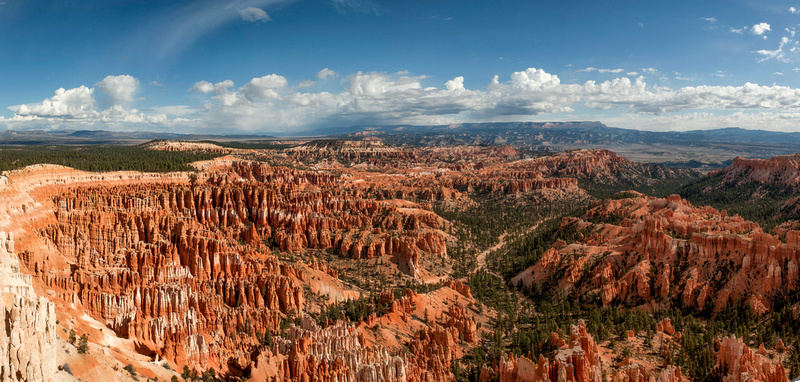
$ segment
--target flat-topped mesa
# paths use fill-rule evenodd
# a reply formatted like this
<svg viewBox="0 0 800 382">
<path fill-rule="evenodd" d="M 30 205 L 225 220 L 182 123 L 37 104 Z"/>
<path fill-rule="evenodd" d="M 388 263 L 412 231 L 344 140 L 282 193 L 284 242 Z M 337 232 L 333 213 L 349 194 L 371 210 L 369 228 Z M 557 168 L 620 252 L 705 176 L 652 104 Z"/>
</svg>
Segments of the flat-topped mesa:
<svg viewBox="0 0 800 382">
<path fill-rule="evenodd" d="M 800 188 L 800 153 L 791 155 L 779 156 L 767 159 L 748 159 L 740 157 L 734 158 L 731 164 L 724 169 L 713 172 L 723 176 L 723 182 L 726 184 L 734 184 L 738 185 L 749 184 L 759 184 L 785 186 L 795 189 Z"/>
<path fill-rule="evenodd" d="M 157 140 L 143 144 L 143 147 L 150 150 L 174 152 L 189 152 L 200 151 L 214 153 L 228 154 L 235 150 L 230 148 L 224 147 L 214 143 L 208 142 L 179 141 L 175 140 Z"/>
<path fill-rule="evenodd" d="M 333 140 L 316 140 L 284 150 L 287 154 L 298 159 L 307 160 L 335 157 L 352 161 L 359 161 L 377 158 L 380 159 L 413 159 L 417 156 L 415 151 L 396 147 L 387 144 L 379 140 L 372 139 L 356 140 L 348 140 L 337 139 Z"/>
<path fill-rule="evenodd" d="M 740 382 L 747 381 L 770 382 L 788 382 L 784 368 L 780 363 L 773 363 L 772 361 L 746 346 L 741 339 L 737 339 L 735 336 L 723 338 L 719 343 L 719 349 L 717 352 L 717 367 L 722 375 L 723 382 Z"/>
<path fill-rule="evenodd" d="M 567 269 L 557 281 L 557 287 L 578 293 L 597 293 L 605 305 L 653 305 L 679 298 L 685 306 L 700 309 L 710 308 L 719 313 L 727 304 L 749 303 L 757 312 L 769 311 L 771 298 L 785 285 L 791 292 L 798 287 L 798 265 L 800 261 L 800 232 L 786 229 L 782 236 L 787 242 L 781 242 L 781 237 L 763 233 L 757 224 L 745 220 L 738 216 L 733 217 L 709 207 L 694 207 L 676 195 L 663 199 L 643 197 L 606 201 L 589 211 L 581 218 L 564 219 L 561 229 L 581 233 L 576 243 L 561 243 L 546 251 L 538 262 L 511 280 L 513 284 L 521 280 L 525 285 L 540 284 L 561 267 Z"/>
</svg>

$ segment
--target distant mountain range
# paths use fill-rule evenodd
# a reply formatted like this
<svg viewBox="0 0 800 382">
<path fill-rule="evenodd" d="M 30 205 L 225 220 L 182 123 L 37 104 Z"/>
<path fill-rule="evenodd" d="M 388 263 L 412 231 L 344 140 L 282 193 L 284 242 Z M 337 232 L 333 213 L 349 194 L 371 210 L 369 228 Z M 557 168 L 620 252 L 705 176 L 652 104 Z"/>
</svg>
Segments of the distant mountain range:
<svg viewBox="0 0 800 382">
<path fill-rule="evenodd" d="M 657 132 L 609 127 L 599 122 L 509 122 L 505 123 L 472 123 L 422 126 L 408 125 L 380 126 L 358 126 L 317 130 L 315 137 L 358 139 L 369 137 L 376 137 L 389 144 L 400 146 L 511 145 L 518 149 L 541 151 L 556 151 L 579 148 L 603 148 L 613 150 L 631 160 L 697 168 L 704 166 L 708 169 L 725 167 L 733 157 L 764 158 L 800 152 L 800 132 L 791 133 L 741 129 L 735 127 L 710 130 L 699 130 L 680 132 Z M 155 132 L 115 132 L 99 130 L 59 131 L 38 131 L 10 131 L 0 132 L 0 144 L 22 145 L 45 144 L 136 144 L 156 139 L 229 141 L 261 141 L 278 139 L 267 135 L 234 135 L 186 134 Z"/>
<path fill-rule="evenodd" d="M 169 139 L 195 141 L 200 140 L 255 140 L 274 139 L 274 137 L 266 135 L 225 135 L 168 133 L 162 132 L 144 132 L 140 131 L 130 132 L 120 132 L 101 130 L 62 130 L 50 131 L 34 130 L 24 131 L 8 130 L 0 133 L 0 144 L 26 145 L 47 144 L 134 144 L 156 139 Z"/>
<path fill-rule="evenodd" d="M 758 130 L 750 130 L 734 127 L 709 130 L 696 130 L 681 132 L 657 132 L 609 127 L 599 122 L 511 122 L 507 123 L 469 123 L 453 125 L 419 126 L 408 126 L 404 125 L 372 127 L 365 126 L 347 135 L 352 136 L 366 135 L 385 136 L 389 140 L 404 141 L 409 144 L 415 143 L 420 145 L 441 144 L 509 144 L 523 146 L 593 145 L 642 144 L 666 144 L 699 145 L 725 143 L 768 144 L 800 146 L 800 133 L 789 133 Z"/>
</svg>

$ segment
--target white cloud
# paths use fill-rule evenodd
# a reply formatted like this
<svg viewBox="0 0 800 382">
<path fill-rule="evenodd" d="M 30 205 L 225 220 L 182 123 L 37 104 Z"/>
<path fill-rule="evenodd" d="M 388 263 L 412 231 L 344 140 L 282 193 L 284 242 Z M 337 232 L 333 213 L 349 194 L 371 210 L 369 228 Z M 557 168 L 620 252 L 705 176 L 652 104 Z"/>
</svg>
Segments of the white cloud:
<svg viewBox="0 0 800 382">
<path fill-rule="evenodd" d="M 639 75 L 639 72 L 633 71 L 629 72 L 627 72 L 626 75 L 630 76 L 634 76 L 634 77 Z"/>
<path fill-rule="evenodd" d="M 146 54 L 154 59 L 166 59 L 179 54 L 203 37 L 208 35 L 226 24 L 243 19 L 242 11 L 234 5 L 238 5 L 260 9 L 266 9 L 275 4 L 286 0 L 247 0 L 245 1 L 198 1 L 176 6 L 168 7 L 168 10 L 148 20 L 143 20 L 138 30 L 132 34 L 130 43 L 142 50 L 142 54 Z"/>
<path fill-rule="evenodd" d="M 129 75 L 119 75 L 117 76 L 108 76 L 96 84 L 98 89 L 109 96 L 115 104 L 132 101 L 134 93 L 139 89 L 139 80 Z"/>
<path fill-rule="evenodd" d="M 711 23 L 714 23 L 718 20 L 714 17 L 702 17 L 699 19 L 707 21 Z"/>
<path fill-rule="evenodd" d="M 534 120 L 541 117 L 570 115 L 578 107 L 617 111 L 602 114 L 639 121 L 654 126 L 661 122 L 664 126 L 681 119 L 675 116 L 693 113 L 702 119 L 702 113 L 727 114 L 741 112 L 748 116 L 760 112 L 787 115 L 800 114 L 800 89 L 783 86 L 762 86 L 750 83 L 739 86 L 689 86 L 672 89 L 646 83 L 643 76 L 632 78 L 625 76 L 601 82 L 587 81 L 582 84 L 562 83 L 558 76 L 535 67 L 503 76 L 494 76 L 484 87 L 468 89 L 461 75 L 434 87 L 424 83 L 427 77 L 406 73 L 358 72 L 344 78 L 342 90 L 338 93 L 305 91 L 303 86 L 290 87 L 285 77 L 275 74 L 254 78 L 241 87 L 235 87 L 232 80 L 217 82 L 199 81 L 188 90 L 204 94 L 197 105 L 164 106 L 142 111 L 117 104 L 104 110 L 97 109 L 91 88 L 60 89 L 51 97 L 39 103 L 11 107 L 15 112 L 14 117 L 0 120 L 0 126 L 55 128 L 61 126 L 93 125 L 98 128 L 122 129 L 145 126 L 149 130 L 189 126 L 196 131 L 213 131 L 219 133 L 239 131 L 278 132 L 298 132 L 315 127 L 345 126 L 363 124 L 417 124 L 489 121 Z M 655 68 L 645 68 L 642 73 L 659 73 Z M 612 118 L 608 124 L 623 126 Z"/>
<path fill-rule="evenodd" d="M 259 8 L 253 7 L 247 7 L 238 11 L 240 15 L 243 20 L 251 22 L 265 22 L 271 20 L 267 13 L 263 10 Z"/>
<path fill-rule="evenodd" d="M 19 105 L 14 110 L 17 115 L 23 117 L 50 117 L 73 118 L 85 118 L 93 115 L 96 113 L 94 109 L 95 100 L 93 96 L 94 89 L 81 86 L 77 88 L 69 89 L 60 88 L 56 91 L 54 96 L 46 99 L 38 104 Z"/>
<path fill-rule="evenodd" d="M 761 22 L 763 23 L 756 24 L 752 26 L 751 32 L 755 35 L 764 35 L 767 31 L 771 31 L 771 25 L 765 22 Z"/>
<path fill-rule="evenodd" d="M 316 76 L 319 80 L 324 80 L 328 78 L 333 78 L 337 77 L 338 74 L 334 71 L 328 68 L 324 68 L 317 73 Z"/>
<path fill-rule="evenodd" d="M 786 36 L 783 36 L 777 49 L 773 50 L 759 50 L 755 52 L 763 57 L 758 62 L 762 62 L 770 59 L 774 59 L 781 62 L 788 63 L 792 61 L 791 56 L 796 56 L 800 48 L 800 44 L 795 40 Z"/>
<path fill-rule="evenodd" d="M 258 78 L 252 78 L 242 89 L 243 92 L 248 99 L 254 99 L 259 98 L 264 99 L 279 98 L 278 90 L 286 86 L 288 82 L 285 77 L 275 74 L 271 74 Z"/>
<path fill-rule="evenodd" d="M 790 13 L 794 14 L 799 13 L 800 13 L 800 10 L 799 10 L 793 6 L 788 9 Z"/>
<path fill-rule="evenodd" d="M 197 110 L 188 105 L 175 105 L 171 106 L 162 106 L 153 108 L 153 110 L 156 114 L 160 114 L 178 116 L 182 116 L 191 114 L 197 111 Z"/>
<path fill-rule="evenodd" d="M 755 129 L 775 131 L 797 132 L 797 121 L 800 117 L 800 113 L 796 112 L 768 111 L 737 111 L 729 113 L 719 113 L 706 111 L 698 112 L 664 115 L 652 115 L 630 114 L 605 119 L 604 122 L 609 125 L 626 128 L 659 131 L 667 130 L 673 131 L 701 130 L 735 126 L 747 129 Z"/>
<path fill-rule="evenodd" d="M 463 76 L 458 76 L 453 79 L 446 82 L 445 86 L 448 91 L 454 92 L 458 91 L 465 90 L 463 82 L 464 82 L 464 80 Z"/>
<path fill-rule="evenodd" d="M 541 69 L 529 68 L 522 72 L 514 72 L 511 76 L 511 84 L 513 88 L 528 90 L 543 90 L 555 88 L 560 84 L 560 79 L 555 75 L 550 74 Z"/>
<path fill-rule="evenodd" d="M 460 76 L 446 82 L 443 88 L 422 86 L 423 76 L 411 76 L 404 72 L 391 74 L 374 72 L 359 72 L 346 78 L 344 91 L 335 95 L 327 92 L 313 93 L 295 92 L 267 100 L 251 99 L 242 95 L 244 87 L 221 94 L 212 92 L 209 107 L 201 118 L 204 125 L 220 127 L 233 125 L 242 130 L 296 130 L 318 126 L 367 124 L 428 123 L 492 120 L 530 120 L 537 115 L 571 112 L 576 104 L 600 110 L 615 109 L 635 115 L 668 115 L 675 112 L 697 110 L 732 111 L 743 110 L 800 111 L 800 89 L 776 86 L 762 86 L 748 83 L 742 86 L 707 86 L 685 87 L 675 90 L 646 84 L 643 77 L 632 79 L 624 77 L 602 82 L 588 81 L 583 84 L 563 84 L 557 76 L 535 67 L 510 74 L 508 81 L 503 82 L 495 75 L 484 90 L 472 90 L 464 87 L 464 79 Z M 652 73 L 658 70 L 647 68 Z"/>
<path fill-rule="evenodd" d="M 596 71 L 600 73 L 621 73 L 625 70 L 620 68 L 612 69 L 599 68 L 591 67 L 586 67 L 588 68 L 577 70 L 580 72 L 591 72 Z"/>
<path fill-rule="evenodd" d="M 227 92 L 229 88 L 234 85 L 233 81 L 229 80 L 223 81 L 215 84 L 205 81 L 200 81 L 195 83 L 193 87 L 189 89 L 189 91 L 198 92 L 206 94 L 213 93 L 218 94 Z"/>
<path fill-rule="evenodd" d="M 730 28 L 730 32 L 732 33 L 741 34 L 743 33 L 744 29 L 746 29 L 746 27 L 744 28 L 740 28 L 738 29 L 734 28 Z"/>
<path fill-rule="evenodd" d="M 307 80 L 298 84 L 297 86 L 302 89 L 303 88 L 307 88 L 316 85 L 316 81 L 311 80 Z"/>
<path fill-rule="evenodd" d="M 174 125 L 180 121 L 189 121 L 180 119 L 168 119 L 164 112 L 150 113 L 144 113 L 134 108 L 126 107 L 119 103 L 132 101 L 134 93 L 138 90 L 139 84 L 138 80 L 128 75 L 108 76 L 95 85 L 115 102 L 112 106 L 106 109 L 98 109 L 94 94 L 95 89 L 84 86 L 70 89 L 59 88 L 53 96 L 35 104 L 26 104 L 8 107 L 16 113 L 9 119 L 0 119 L 5 128 L 37 128 L 44 129 L 67 128 L 86 128 L 96 126 L 100 128 L 112 130 L 123 130 L 127 127 L 145 127 L 149 129 L 162 129 Z M 174 115 L 182 114 L 176 108 Z"/>
<path fill-rule="evenodd" d="M 380 98 L 384 98 L 396 94 L 406 94 L 412 91 L 417 91 L 421 89 L 421 85 L 419 81 L 425 77 L 412 77 L 401 75 L 405 73 L 398 73 L 399 77 L 387 75 L 388 74 L 374 72 L 368 73 L 359 72 L 348 77 L 349 83 L 348 89 L 349 93 L 355 96 L 362 96 Z"/>
</svg>

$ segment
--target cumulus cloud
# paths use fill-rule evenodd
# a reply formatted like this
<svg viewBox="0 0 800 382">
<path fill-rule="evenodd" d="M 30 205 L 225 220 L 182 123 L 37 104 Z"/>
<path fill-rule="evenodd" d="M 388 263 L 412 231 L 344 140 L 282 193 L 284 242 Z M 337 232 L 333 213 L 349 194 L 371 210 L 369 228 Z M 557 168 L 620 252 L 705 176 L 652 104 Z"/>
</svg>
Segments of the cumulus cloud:
<svg viewBox="0 0 800 382">
<path fill-rule="evenodd" d="M 238 11 L 240 15 L 243 20 L 251 22 L 265 22 L 271 20 L 267 13 L 263 10 L 259 8 L 253 7 L 247 7 Z"/>
<path fill-rule="evenodd" d="M 109 96 L 115 104 L 119 103 L 132 101 L 134 93 L 139 89 L 139 80 L 129 75 L 119 75 L 117 76 L 108 76 L 106 77 L 95 85 L 101 91 Z"/>
<path fill-rule="evenodd" d="M 789 11 L 789 12 L 793 14 L 800 13 L 800 10 L 799 10 L 796 8 L 792 6 L 788 9 Z"/>
<path fill-rule="evenodd" d="M 464 82 L 464 80 L 463 76 L 458 76 L 453 79 L 446 82 L 445 86 L 447 90 L 453 92 L 458 91 L 465 90 L 463 82 Z"/>
<path fill-rule="evenodd" d="M 346 77 L 344 81 L 345 90 L 339 93 L 278 92 L 277 98 L 247 97 L 245 87 L 226 90 L 225 94 L 208 90 L 211 102 L 202 119 L 208 126 L 223 126 L 233 124 L 242 130 L 261 131 L 268 123 L 271 129 L 284 128 L 294 130 L 320 126 L 372 123 L 376 124 L 427 123 L 492 120 L 528 120 L 542 114 L 571 112 L 576 105 L 602 110 L 615 110 L 632 115 L 662 116 L 681 111 L 702 110 L 731 111 L 750 111 L 763 110 L 779 112 L 800 111 L 800 89 L 777 86 L 764 86 L 748 83 L 742 86 L 687 86 L 676 90 L 650 85 L 640 76 L 634 79 L 623 77 L 601 82 L 589 81 L 582 84 L 563 84 L 557 76 L 535 67 L 509 74 L 506 81 L 495 75 L 482 91 L 464 87 L 464 78 L 459 76 L 445 82 L 443 88 L 423 86 L 424 76 L 414 76 L 407 73 L 360 72 Z M 211 89 L 213 85 L 201 81 L 204 87 Z M 643 72 L 656 73 L 655 69 L 647 68 Z"/>
<path fill-rule="evenodd" d="M 337 74 L 336 72 L 328 68 L 325 68 L 321 70 L 316 74 L 317 79 L 324 80 L 328 78 L 334 78 L 338 75 Z"/>
<path fill-rule="evenodd" d="M 751 31 L 752 34 L 761 36 L 768 31 L 771 31 L 771 25 L 765 22 L 761 22 L 763 23 L 756 24 L 752 26 Z"/>
<path fill-rule="evenodd" d="M 310 128 L 367 124 L 420 124 L 512 120 L 531 120 L 543 116 L 574 112 L 575 107 L 611 110 L 630 119 L 645 120 L 654 126 L 660 121 L 666 125 L 678 114 L 697 113 L 744 113 L 748 115 L 759 112 L 787 115 L 800 114 L 800 89 L 783 86 L 765 86 L 749 83 L 739 86 L 688 86 L 672 89 L 646 83 L 644 76 L 615 78 L 603 81 L 587 81 L 581 84 L 565 83 L 556 75 L 537 68 L 529 68 L 502 76 L 496 74 L 486 85 L 471 89 L 465 86 L 465 77 L 457 76 L 437 86 L 426 84 L 427 77 L 407 73 L 359 72 L 345 77 L 342 82 L 343 89 L 337 93 L 309 91 L 305 86 L 290 86 L 286 78 L 276 73 L 254 78 L 242 86 L 235 86 L 232 80 L 216 82 L 198 81 L 188 90 L 200 94 L 199 105 L 166 106 L 143 111 L 117 104 L 104 110 L 97 109 L 92 88 L 59 89 L 53 96 L 39 103 L 14 106 L 15 116 L 1 121 L 0 125 L 50 122 L 54 124 L 77 123 L 124 127 L 142 125 L 159 128 L 192 124 L 193 129 L 220 132 L 248 131 L 253 132 L 300 132 Z M 659 73 L 656 69 L 644 68 L 641 73 Z"/>
<path fill-rule="evenodd" d="M 256 99 L 258 98 L 263 99 L 278 98 L 279 96 L 277 91 L 286 86 L 288 82 L 285 77 L 275 74 L 271 74 L 261 77 L 251 79 L 242 89 L 243 92 L 248 99 Z"/>
<path fill-rule="evenodd" d="M 234 85 L 233 81 L 229 80 L 222 81 L 215 84 L 203 80 L 196 83 L 188 91 L 198 92 L 206 94 L 212 93 L 216 94 L 225 93 L 228 89 Z"/>
<path fill-rule="evenodd" d="M 94 106 L 95 102 L 93 95 L 94 89 L 81 86 L 80 87 L 71 89 L 60 88 L 56 90 L 55 95 L 37 104 L 21 105 L 17 106 L 14 110 L 17 116 L 24 117 L 50 117 L 73 118 L 85 118 L 95 114 Z"/>
<path fill-rule="evenodd" d="M 95 88 L 85 86 L 69 89 L 59 88 L 54 95 L 38 103 L 18 105 L 9 107 L 15 114 L 10 118 L 0 120 L 6 128 L 38 128 L 43 129 L 66 128 L 85 128 L 94 126 L 111 130 L 119 130 L 128 127 L 145 127 L 151 129 L 173 126 L 180 121 L 189 121 L 181 118 L 170 119 L 163 113 L 145 113 L 133 108 L 125 107 L 122 103 L 134 100 L 133 96 L 139 87 L 139 82 L 136 78 L 126 75 L 108 76 L 96 84 L 96 88 L 113 100 L 114 104 L 105 109 L 97 109 L 97 103 L 94 97 Z M 174 115 L 181 114 L 177 109 Z"/>
</svg>

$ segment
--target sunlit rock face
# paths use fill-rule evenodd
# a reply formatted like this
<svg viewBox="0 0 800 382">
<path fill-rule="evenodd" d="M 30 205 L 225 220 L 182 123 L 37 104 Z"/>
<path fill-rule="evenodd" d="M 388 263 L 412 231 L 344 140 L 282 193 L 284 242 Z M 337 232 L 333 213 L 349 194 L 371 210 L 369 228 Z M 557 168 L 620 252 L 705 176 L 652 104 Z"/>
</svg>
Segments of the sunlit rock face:
<svg viewBox="0 0 800 382">
<path fill-rule="evenodd" d="M 580 218 L 564 219 L 561 229 L 578 231 L 578 241 L 571 243 L 560 242 L 544 253 L 540 261 L 516 276 L 512 283 L 520 281 L 527 285 L 543 282 L 560 269 L 566 270 L 556 283 L 559 287 L 568 290 L 578 289 L 581 293 L 595 293 L 604 305 L 648 306 L 654 308 L 667 301 L 679 300 L 683 306 L 720 312 L 729 304 L 747 301 L 758 313 L 770 310 L 771 299 L 784 285 L 791 290 L 797 289 L 800 258 L 797 236 L 800 232 L 787 228 L 774 235 L 764 233 L 757 224 L 709 207 L 695 207 L 676 195 L 663 199 L 641 196 L 618 200 L 606 200 Z"/>
</svg>

